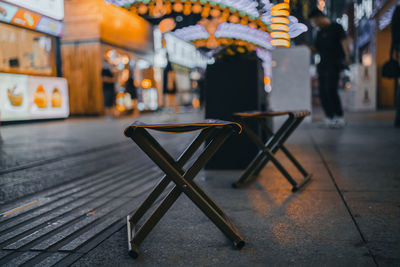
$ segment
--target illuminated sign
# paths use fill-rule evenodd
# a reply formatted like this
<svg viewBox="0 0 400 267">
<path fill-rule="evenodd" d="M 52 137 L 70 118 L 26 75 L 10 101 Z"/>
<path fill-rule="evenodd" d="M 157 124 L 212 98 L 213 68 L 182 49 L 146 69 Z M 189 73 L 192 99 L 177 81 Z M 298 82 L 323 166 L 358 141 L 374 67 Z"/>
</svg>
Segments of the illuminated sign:
<svg viewBox="0 0 400 267">
<path fill-rule="evenodd" d="M 370 18 L 373 12 L 373 0 L 364 0 L 360 2 L 362 3 L 355 3 L 354 5 L 355 15 L 354 17 L 355 25 L 359 26 L 358 25 L 360 21 L 363 17 Z"/>
<path fill-rule="evenodd" d="M 69 113 L 69 105 L 67 81 L 63 78 L 49 77 L 37 77 L 25 75 L 11 74 L 0 73 L 0 121 L 30 120 L 35 119 L 62 118 L 68 117 Z"/>
<path fill-rule="evenodd" d="M 64 33 L 64 23 L 29 11 L 15 6 L 0 2 L 0 21 L 2 21 L 20 26 L 25 28 L 32 29 L 52 35 L 61 37 Z"/>
<path fill-rule="evenodd" d="M 51 35 L 58 36 L 62 36 L 64 32 L 64 25 L 63 23 L 46 17 L 42 17 L 39 22 L 35 29 L 35 30 L 46 33 Z"/>
<path fill-rule="evenodd" d="M 3 3 L 0 2 L 0 21 L 3 21 L 8 23 L 11 22 L 11 21 L 18 9 L 17 7 Z"/>
<path fill-rule="evenodd" d="M 11 3 L 38 13 L 53 18 L 57 20 L 62 20 L 64 17 L 64 0 L 3 0 Z"/>
<path fill-rule="evenodd" d="M 34 29 L 38 23 L 40 19 L 40 15 L 21 9 L 19 9 L 14 16 L 11 22 L 11 23 L 25 27 L 25 28 Z"/>
</svg>

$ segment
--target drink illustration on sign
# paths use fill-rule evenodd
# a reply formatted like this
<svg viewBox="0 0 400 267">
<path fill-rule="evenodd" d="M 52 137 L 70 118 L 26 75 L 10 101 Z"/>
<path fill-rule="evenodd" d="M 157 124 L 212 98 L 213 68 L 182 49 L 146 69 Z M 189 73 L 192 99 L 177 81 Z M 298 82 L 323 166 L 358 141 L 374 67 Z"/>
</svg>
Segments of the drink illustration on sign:
<svg viewBox="0 0 400 267">
<path fill-rule="evenodd" d="M 13 89 L 8 89 L 8 98 L 12 106 L 21 106 L 23 102 L 23 95 L 22 93 L 18 93 L 17 87 L 18 86 L 14 85 Z"/>
<path fill-rule="evenodd" d="M 7 13 L 6 9 L 1 6 L 0 7 L 0 14 L 5 17 L 6 15 L 7 17 Z"/>
<path fill-rule="evenodd" d="M 48 97 L 46 92 L 44 89 L 43 85 L 39 85 L 36 90 L 34 94 L 34 98 L 33 102 L 35 103 L 38 108 L 42 109 L 47 108 L 48 104 Z"/>
<path fill-rule="evenodd" d="M 62 95 L 59 89 L 58 88 L 54 88 L 53 93 L 52 91 L 52 96 L 51 101 L 53 109 L 54 108 L 61 108 L 62 106 Z"/>
</svg>

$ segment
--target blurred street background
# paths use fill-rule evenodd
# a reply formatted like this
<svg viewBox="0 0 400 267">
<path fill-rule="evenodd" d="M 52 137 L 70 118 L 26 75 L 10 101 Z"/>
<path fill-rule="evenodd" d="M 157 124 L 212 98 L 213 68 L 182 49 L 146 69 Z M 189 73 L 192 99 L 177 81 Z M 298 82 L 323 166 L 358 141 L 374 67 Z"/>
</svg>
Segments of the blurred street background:
<svg viewBox="0 0 400 267">
<path fill-rule="evenodd" d="M 0 0 L 0 266 L 219 266 L 223 265 L 242 266 L 400 266 L 400 82 L 400 1 L 396 0 L 236 0 L 202 1 L 192 0 Z M 238 153 L 224 154 L 195 179 L 221 206 L 245 237 L 246 245 L 241 251 L 235 250 L 219 230 L 183 195 L 154 229 L 140 247 L 141 255 L 135 260 L 128 256 L 126 216 L 135 211 L 162 176 L 162 171 L 122 132 L 134 121 L 158 124 L 199 122 L 207 118 L 233 120 L 232 113 L 254 110 L 264 111 L 309 110 L 310 114 L 288 140 L 287 147 L 313 176 L 312 181 L 297 193 L 292 193 L 290 185 L 271 163 L 265 167 L 254 184 L 239 190 L 231 187 L 258 151 L 243 135 L 229 141 Z M 174 134 L 150 132 L 177 159 L 197 133 Z M 266 121 L 276 131 L 284 120 L 274 118 Z M 292 172 L 299 175 L 282 154 L 276 156 Z M 254 131 L 260 133 L 261 129 L 252 125 Z"/>
</svg>

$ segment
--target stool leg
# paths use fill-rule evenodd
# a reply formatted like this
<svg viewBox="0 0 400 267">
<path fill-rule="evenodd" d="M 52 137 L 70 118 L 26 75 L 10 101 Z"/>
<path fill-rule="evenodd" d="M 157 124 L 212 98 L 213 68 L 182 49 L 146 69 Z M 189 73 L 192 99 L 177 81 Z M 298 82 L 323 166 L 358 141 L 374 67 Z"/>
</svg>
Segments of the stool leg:
<svg viewBox="0 0 400 267">
<path fill-rule="evenodd" d="M 161 193 L 166 189 L 170 182 L 165 175 L 160 182 L 146 199 L 130 218 L 130 222 L 135 225 L 140 219 L 154 203 Z M 211 136 L 215 129 L 206 129 L 201 132 L 198 137 L 196 137 L 191 144 L 179 158 L 178 161 L 178 165 L 182 168 L 189 160 L 207 138 Z"/>
<path fill-rule="evenodd" d="M 182 191 L 216 224 L 234 243 L 239 248 L 244 245 L 244 241 L 218 212 L 203 198 L 199 192 L 194 189 L 188 181 L 192 180 L 206 163 L 215 153 L 232 132 L 230 127 L 224 127 L 221 131 L 207 147 L 205 151 L 200 156 L 183 177 L 178 170 L 164 157 L 165 151 L 160 152 L 160 147 L 153 144 L 142 131 L 138 131 L 133 135 L 133 139 L 152 160 L 166 173 L 167 177 L 174 181 L 177 186 L 170 193 L 139 230 L 132 239 L 134 245 L 140 243 L 147 235 L 155 225 L 162 217 L 169 208 L 176 200 Z"/>
<path fill-rule="evenodd" d="M 254 131 L 242 120 L 238 120 L 242 126 L 246 134 L 256 145 L 260 150 L 260 151 L 247 168 L 238 181 L 232 184 L 232 187 L 236 188 L 240 188 L 245 186 L 256 180 L 258 172 L 257 170 L 262 169 L 265 165 L 263 162 L 265 157 L 264 153 L 262 151 L 265 147 L 264 148 L 264 143 L 262 141 Z"/>
<path fill-rule="evenodd" d="M 232 185 L 233 188 L 241 188 L 249 184 L 255 180 L 256 180 L 257 176 L 258 175 L 254 175 L 255 171 L 256 170 L 260 168 L 259 166 L 266 166 L 263 162 L 265 158 L 265 156 L 263 152 L 259 152 L 256 157 L 250 164 L 237 182 L 234 182 Z"/>
</svg>

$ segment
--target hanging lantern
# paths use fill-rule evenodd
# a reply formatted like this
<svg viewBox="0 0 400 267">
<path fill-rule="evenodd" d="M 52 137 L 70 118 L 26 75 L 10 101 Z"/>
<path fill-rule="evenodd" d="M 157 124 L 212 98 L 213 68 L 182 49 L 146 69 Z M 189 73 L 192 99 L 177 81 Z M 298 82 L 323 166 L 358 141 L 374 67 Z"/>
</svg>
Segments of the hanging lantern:
<svg viewBox="0 0 400 267">
<path fill-rule="evenodd" d="M 148 8 L 145 4 L 141 4 L 138 9 L 138 13 L 141 15 L 145 15 L 147 13 L 148 9 Z"/>
<path fill-rule="evenodd" d="M 170 1 L 169 1 L 165 3 L 165 6 L 166 14 L 170 14 L 172 11 L 172 5 Z"/>
<path fill-rule="evenodd" d="M 225 9 L 222 13 L 221 18 L 222 21 L 227 21 L 230 15 L 230 13 L 229 9 Z"/>
<path fill-rule="evenodd" d="M 176 23 L 174 19 L 172 18 L 164 18 L 159 24 L 159 28 L 162 33 L 165 33 L 171 31 L 176 28 Z"/>
<path fill-rule="evenodd" d="M 207 18 L 210 14 L 211 9 L 209 5 L 205 5 L 202 10 L 201 15 L 203 18 Z"/>
<path fill-rule="evenodd" d="M 194 14 L 200 14 L 202 11 L 202 5 L 198 3 L 197 3 L 192 6 L 192 10 Z"/>
<path fill-rule="evenodd" d="M 175 3 L 173 6 L 173 10 L 178 13 L 182 12 L 184 7 L 183 8 L 183 4 L 179 2 Z"/>
<path fill-rule="evenodd" d="M 288 24 L 291 22 L 288 18 L 290 14 L 289 10 L 290 8 L 289 4 L 289 0 L 284 0 L 284 3 L 280 3 L 275 5 L 271 8 L 271 16 L 272 14 L 271 23 L 272 21 L 271 28 L 272 32 L 270 34 L 273 39 L 271 42 L 271 45 L 281 47 L 290 47 L 290 37 L 288 32 L 289 30 Z"/>
<path fill-rule="evenodd" d="M 219 9 L 215 8 L 214 8 L 210 11 L 210 15 L 215 18 L 215 17 L 219 17 L 221 15 L 221 11 Z"/>
<path fill-rule="evenodd" d="M 271 45 L 279 47 L 290 47 L 290 41 L 282 39 L 273 39 L 275 40 L 271 40 Z"/>
<path fill-rule="evenodd" d="M 234 23 L 239 23 L 239 17 L 236 15 L 231 15 L 229 18 L 229 22 Z"/>
<path fill-rule="evenodd" d="M 187 16 L 191 14 L 192 10 L 190 2 L 186 2 L 184 6 L 183 14 Z"/>
</svg>

